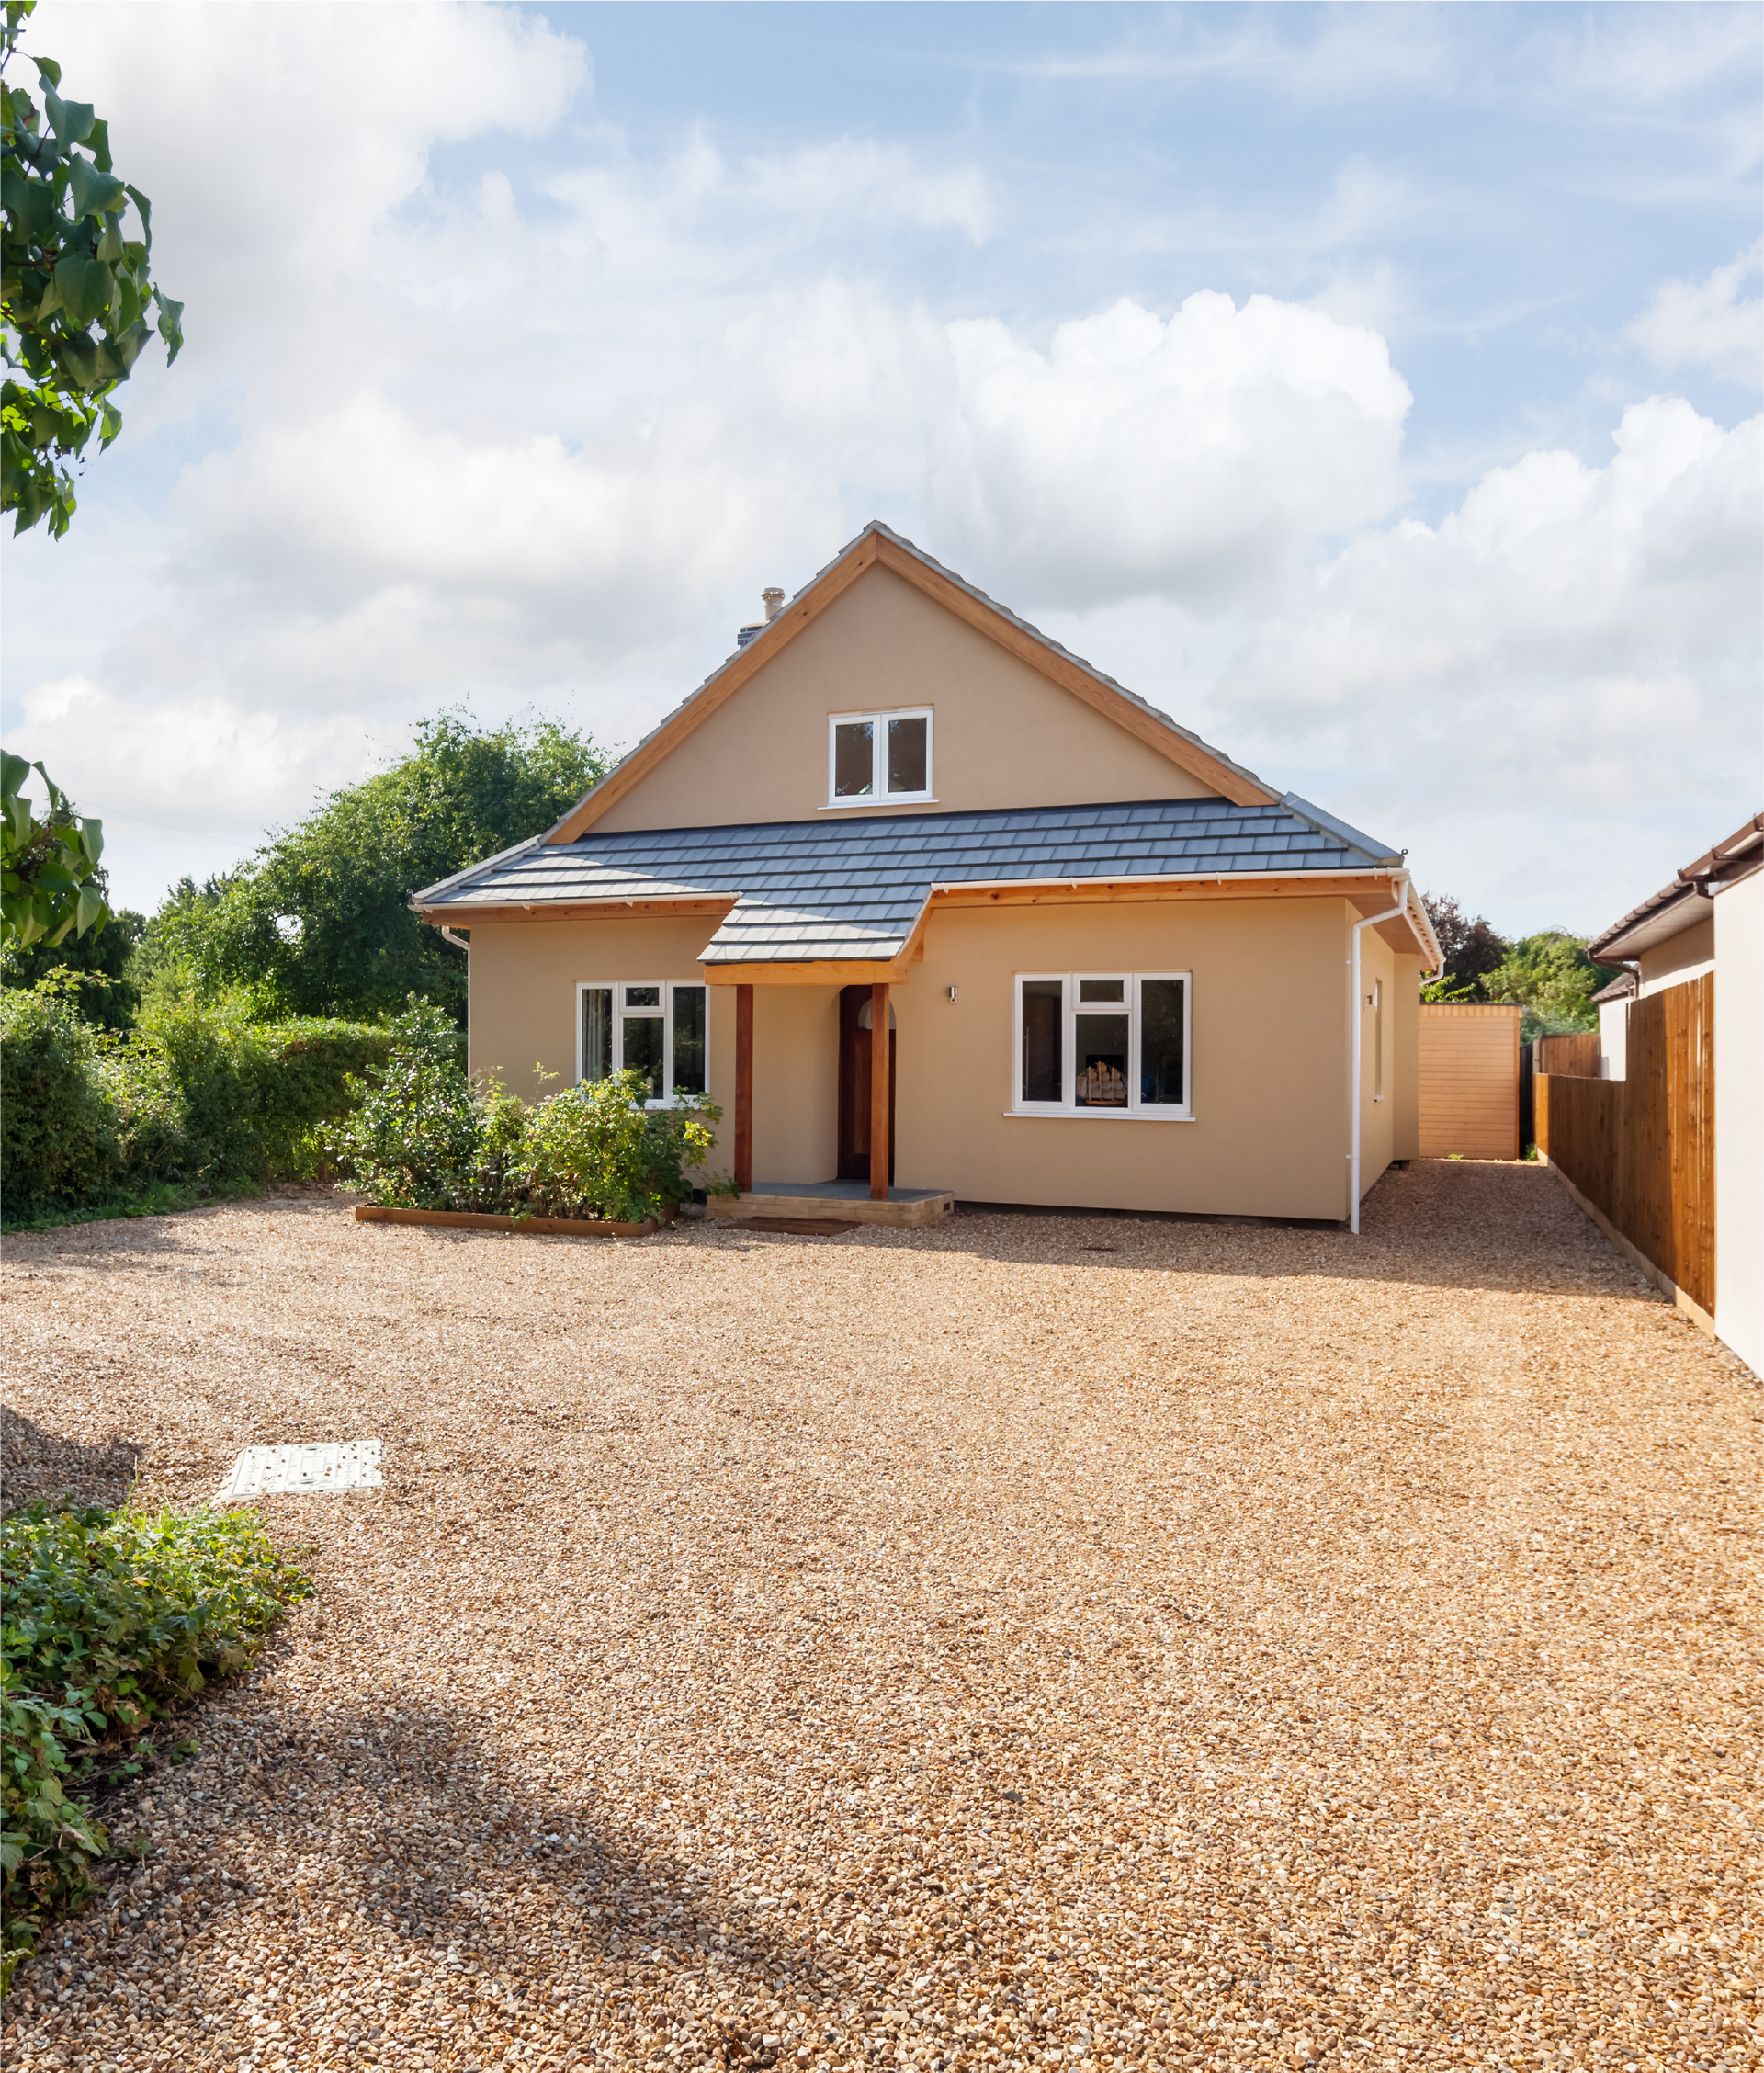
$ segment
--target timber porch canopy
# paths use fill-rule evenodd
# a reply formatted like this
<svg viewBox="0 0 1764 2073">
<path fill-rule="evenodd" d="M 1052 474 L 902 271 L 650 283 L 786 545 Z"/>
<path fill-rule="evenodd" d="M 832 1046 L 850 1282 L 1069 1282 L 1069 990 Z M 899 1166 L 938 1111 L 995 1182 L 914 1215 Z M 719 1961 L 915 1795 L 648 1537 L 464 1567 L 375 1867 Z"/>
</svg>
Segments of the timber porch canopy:
<svg viewBox="0 0 1764 2073">
<path fill-rule="evenodd" d="M 589 832 L 566 842 L 541 835 L 424 890 L 413 902 L 427 923 L 452 925 L 637 914 L 703 915 L 708 935 L 698 958 L 707 982 L 737 988 L 735 1179 L 751 1187 L 752 987 L 755 984 L 871 984 L 875 1028 L 888 1029 L 887 988 L 906 980 L 933 907 L 1313 893 L 1387 896 L 1366 882 L 1402 868 L 1400 855 L 1292 794 L 1277 801 L 1240 805 L 1220 799 L 1189 799 L 627 832 Z M 873 1072 L 872 1143 L 888 1141 L 888 1073 Z M 871 1192 L 887 1198 L 886 1162 L 876 1161 Z"/>
</svg>

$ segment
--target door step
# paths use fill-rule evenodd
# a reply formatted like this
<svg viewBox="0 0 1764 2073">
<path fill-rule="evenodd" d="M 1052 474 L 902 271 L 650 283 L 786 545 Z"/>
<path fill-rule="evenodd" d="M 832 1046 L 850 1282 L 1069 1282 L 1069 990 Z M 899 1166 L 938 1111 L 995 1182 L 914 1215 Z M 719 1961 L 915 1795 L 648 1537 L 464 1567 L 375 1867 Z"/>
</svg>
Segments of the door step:
<svg viewBox="0 0 1764 2073">
<path fill-rule="evenodd" d="M 866 1182 L 834 1182 L 823 1184 L 757 1184 L 751 1193 L 708 1197 L 706 1204 L 707 1219 L 723 1221 L 763 1217 L 914 1228 L 938 1225 L 953 1216 L 956 1199 L 953 1191 L 891 1189 L 886 1201 L 871 1199 Z"/>
</svg>

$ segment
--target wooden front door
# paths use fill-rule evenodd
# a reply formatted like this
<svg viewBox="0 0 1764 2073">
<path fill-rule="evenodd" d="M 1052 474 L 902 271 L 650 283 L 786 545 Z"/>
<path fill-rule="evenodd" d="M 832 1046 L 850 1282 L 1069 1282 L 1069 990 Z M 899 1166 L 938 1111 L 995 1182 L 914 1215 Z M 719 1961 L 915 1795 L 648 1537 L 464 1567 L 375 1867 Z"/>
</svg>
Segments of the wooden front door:
<svg viewBox="0 0 1764 2073">
<path fill-rule="evenodd" d="M 872 1031 L 859 1026 L 858 1014 L 871 1006 L 871 989 L 856 984 L 841 990 L 840 1015 L 838 1178 L 866 1181 L 871 1178 L 870 1144 Z M 895 1045 L 888 1043 L 889 1110 L 888 1183 L 894 1184 Z"/>
</svg>

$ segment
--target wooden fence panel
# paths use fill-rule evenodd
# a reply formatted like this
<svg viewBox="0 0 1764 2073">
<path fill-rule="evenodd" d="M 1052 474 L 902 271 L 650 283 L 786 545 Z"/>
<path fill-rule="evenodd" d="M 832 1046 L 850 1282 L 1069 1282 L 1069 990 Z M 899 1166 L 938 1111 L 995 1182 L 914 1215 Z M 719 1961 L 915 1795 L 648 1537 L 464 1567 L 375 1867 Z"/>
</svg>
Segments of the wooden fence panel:
<svg viewBox="0 0 1764 2073">
<path fill-rule="evenodd" d="M 1538 1037 L 1533 1047 L 1535 1071 L 1552 1075 L 1597 1078 L 1600 1076 L 1600 1038 L 1598 1031 Z"/>
<path fill-rule="evenodd" d="M 1643 1255 L 1711 1315 L 1715 1304 L 1713 979 L 1713 973 L 1627 1003 L 1626 1079 L 1606 1082 L 1563 1073 L 1539 1074 L 1535 1083 L 1535 1127 L 1538 1148 Z"/>
<path fill-rule="evenodd" d="M 1522 1011 L 1517 1006 L 1454 1003 L 1423 1003 L 1419 1010 L 1419 1150 L 1422 1157 L 1444 1157 L 1455 1153 L 1467 1158 L 1511 1160 L 1519 1158 L 1519 1035 Z"/>
</svg>

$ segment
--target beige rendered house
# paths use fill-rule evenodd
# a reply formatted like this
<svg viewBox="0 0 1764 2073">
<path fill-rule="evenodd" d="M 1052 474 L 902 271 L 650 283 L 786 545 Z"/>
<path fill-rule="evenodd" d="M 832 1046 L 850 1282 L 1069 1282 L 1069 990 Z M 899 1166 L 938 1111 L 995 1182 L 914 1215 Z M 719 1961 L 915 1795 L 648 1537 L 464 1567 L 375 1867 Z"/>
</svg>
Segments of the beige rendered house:
<svg viewBox="0 0 1764 2073">
<path fill-rule="evenodd" d="M 1358 1220 L 1358 1202 L 1390 1162 L 1418 1153 L 1418 975 L 1441 957 L 1398 852 L 1263 782 L 875 523 L 786 604 L 777 591 L 737 652 L 549 832 L 418 894 L 419 912 L 469 941 L 470 1066 L 525 1091 L 536 1066 L 571 1081 L 639 1065 L 662 1101 L 720 1103 L 719 1149 L 744 1191 L 712 1208 L 932 1221 L 960 1198 L 977 1202 Z"/>
</svg>

